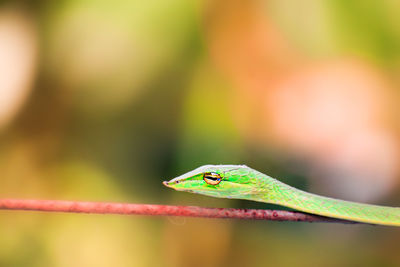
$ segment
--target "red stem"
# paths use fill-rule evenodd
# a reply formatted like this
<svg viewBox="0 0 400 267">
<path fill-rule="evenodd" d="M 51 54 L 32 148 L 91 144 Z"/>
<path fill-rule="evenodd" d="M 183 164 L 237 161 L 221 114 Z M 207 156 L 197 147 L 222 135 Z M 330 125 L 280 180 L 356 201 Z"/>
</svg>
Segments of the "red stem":
<svg viewBox="0 0 400 267">
<path fill-rule="evenodd" d="M 349 221 L 336 219 L 314 215 L 294 211 L 250 209 L 216 208 L 209 208 L 193 206 L 180 206 L 162 205 L 140 204 L 117 203 L 95 202 L 68 201 L 54 200 L 38 200 L 16 199 L 0 199 L 0 210 L 26 210 L 52 212 L 90 213 L 99 214 L 143 215 L 198 217 L 209 218 L 225 218 L 248 219 L 261 220 L 284 221 L 322 222 L 341 223 L 356 223 Z"/>
</svg>

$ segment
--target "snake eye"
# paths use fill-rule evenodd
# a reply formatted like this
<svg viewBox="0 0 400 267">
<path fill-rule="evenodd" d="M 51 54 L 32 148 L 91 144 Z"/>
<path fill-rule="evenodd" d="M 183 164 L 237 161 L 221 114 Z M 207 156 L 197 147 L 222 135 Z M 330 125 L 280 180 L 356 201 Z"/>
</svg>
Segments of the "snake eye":
<svg viewBox="0 0 400 267">
<path fill-rule="evenodd" d="M 204 173 L 203 178 L 204 181 L 208 184 L 212 185 L 216 185 L 220 183 L 222 178 L 221 177 L 218 173 L 210 172 L 206 172 L 208 173 Z"/>
</svg>

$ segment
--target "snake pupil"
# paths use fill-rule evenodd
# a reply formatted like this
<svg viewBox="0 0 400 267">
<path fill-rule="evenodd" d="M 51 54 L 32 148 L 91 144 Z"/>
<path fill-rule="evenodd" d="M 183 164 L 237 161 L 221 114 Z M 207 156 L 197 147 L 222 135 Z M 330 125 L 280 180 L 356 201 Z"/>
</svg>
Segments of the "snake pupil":
<svg viewBox="0 0 400 267">
<path fill-rule="evenodd" d="M 221 176 L 217 173 L 210 172 L 208 173 L 204 173 L 203 178 L 206 183 L 212 185 L 216 185 L 220 183 L 221 181 Z"/>
</svg>

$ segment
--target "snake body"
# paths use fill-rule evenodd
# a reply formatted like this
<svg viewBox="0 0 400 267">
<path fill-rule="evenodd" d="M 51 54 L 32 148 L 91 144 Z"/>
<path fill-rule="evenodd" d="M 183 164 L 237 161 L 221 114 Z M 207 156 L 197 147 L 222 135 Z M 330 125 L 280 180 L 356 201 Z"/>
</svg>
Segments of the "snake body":
<svg viewBox="0 0 400 267">
<path fill-rule="evenodd" d="M 390 207 L 366 204 L 348 201 L 317 195 L 300 190 L 269 176 L 244 165 L 205 165 L 164 183 L 167 186 L 179 191 L 184 191 L 222 198 L 244 199 L 249 200 L 274 204 L 287 207 L 304 212 L 328 217 L 372 224 L 400 226 L 400 208 L 396 207 Z"/>
</svg>

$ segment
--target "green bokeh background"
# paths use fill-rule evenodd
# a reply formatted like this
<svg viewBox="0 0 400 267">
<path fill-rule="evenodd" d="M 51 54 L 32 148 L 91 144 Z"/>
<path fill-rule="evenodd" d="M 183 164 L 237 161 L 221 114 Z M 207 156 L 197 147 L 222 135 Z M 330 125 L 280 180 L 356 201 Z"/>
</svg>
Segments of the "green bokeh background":
<svg viewBox="0 0 400 267">
<path fill-rule="evenodd" d="M 304 160 L 299 152 L 270 142 L 268 134 L 261 140 L 245 133 L 250 124 L 242 124 L 236 113 L 238 87 L 242 86 L 241 96 L 254 93 L 236 82 L 232 74 L 217 63 L 208 32 L 214 30 L 209 17 L 217 18 L 230 10 L 231 1 L 212 1 L 160 0 L 140 1 L 116 0 L 44 1 L 3 1 L 0 5 L 0 14 L 12 13 L 32 27 L 37 55 L 33 65 L 34 78 L 27 98 L 9 122 L 0 129 L 0 197 L 123 202 L 224 207 L 272 208 L 268 205 L 236 200 L 215 199 L 172 191 L 162 186 L 161 182 L 204 164 L 246 164 L 305 190 L 312 189 L 307 170 L 313 166 L 312 157 Z M 0 266 L 400 266 L 399 244 L 400 232 L 396 228 L 359 225 L 338 225 L 156 217 L 68 214 L 48 214 L 36 212 L 0 211 Z M 377 70 L 391 86 L 387 91 L 396 95 L 399 87 L 400 49 L 400 5 L 393 1 L 303 1 L 234 1 L 234 5 L 253 6 L 304 62 L 327 61 L 333 58 L 359 58 Z M 369 201 L 400 206 L 400 189 L 394 181 L 392 187 L 383 195 Z M 388 109 L 387 113 L 395 119 L 385 123 L 395 140 L 399 140 L 398 109 Z M 226 23 L 223 29 L 215 29 L 216 35 L 223 35 L 225 31 L 235 31 L 242 20 L 236 20 L 237 24 Z M 255 112 L 252 121 L 267 125 Z M 321 183 L 321 192 L 337 195 Z M 266 104 L 260 100 L 252 105 L 261 106 Z"/>
</svg>

